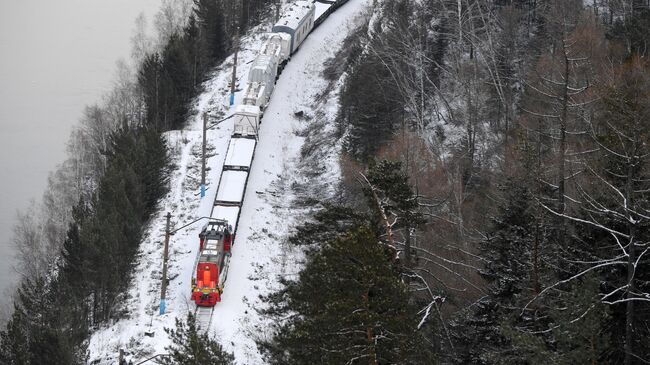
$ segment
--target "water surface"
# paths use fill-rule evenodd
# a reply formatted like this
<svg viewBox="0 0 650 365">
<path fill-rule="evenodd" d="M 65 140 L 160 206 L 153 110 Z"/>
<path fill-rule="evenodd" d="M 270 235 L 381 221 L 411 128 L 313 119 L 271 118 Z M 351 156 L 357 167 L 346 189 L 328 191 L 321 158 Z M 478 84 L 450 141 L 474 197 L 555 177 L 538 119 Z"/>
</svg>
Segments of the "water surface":
<svg viewBox="0 0 650 365">
<path fill-rule="evenodd" d="M 4 293 L 17 276 L 12 268 L 13 252 L 10 242 L 17 209 L 24 210 L 32 198 L 40 201 L 47 179 L 47 174 L 65 159 L 65 145 L 72 127 L 80 118 L 84 105 L 95 103 L 110 89 L 116 69 L 116 60 L 130 58 L 130 39 L 133 33 L 136 16 L 143 12 L 151 25 L 161 0 L 0 0 L 0 295 Z M 0 304 L 5 300 L 6 295 L 1 295 Z"/>
</svg>

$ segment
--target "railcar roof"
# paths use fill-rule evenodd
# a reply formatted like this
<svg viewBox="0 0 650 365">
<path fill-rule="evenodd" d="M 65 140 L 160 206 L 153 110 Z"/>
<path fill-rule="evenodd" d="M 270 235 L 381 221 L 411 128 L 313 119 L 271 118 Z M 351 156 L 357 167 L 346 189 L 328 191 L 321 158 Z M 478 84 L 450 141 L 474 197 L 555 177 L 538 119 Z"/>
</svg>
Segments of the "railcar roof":
<svg viewBox="0 0 650 365">
<path fill-rule="evenodd" d="M 297 29 L 301 22 L 305 17 L 312 9 L 314 5 L 312 1 L 300 0 L 291 5 L 289 9 L 286 12 L 279 20 L 274 26 L 285 26 L 293 29 Z"/>
<path fill-rule="evenodd" d="M 241 113 L 245 113 L 258 115 L 260 113 L 260 109 L 258 106 L 244 105 L 241 104 L 237 106 L 235 110 L 235 114 Z"/>
</svg>

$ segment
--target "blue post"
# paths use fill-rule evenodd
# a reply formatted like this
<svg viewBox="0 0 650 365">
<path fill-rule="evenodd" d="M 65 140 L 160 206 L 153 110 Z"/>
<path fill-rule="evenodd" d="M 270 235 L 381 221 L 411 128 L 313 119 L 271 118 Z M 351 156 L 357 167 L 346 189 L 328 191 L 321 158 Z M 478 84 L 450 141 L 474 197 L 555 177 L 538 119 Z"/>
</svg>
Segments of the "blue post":
<svg viewBox="0 0 650 365">
<path fill-rule="evenodd" d="M 165 312 L 166 307 L 165 300 L 166 299 L 161 299 L 160 304 L 160 315 L 163 315 Z"/>
<path fill-rule="evenodd" d="M 206 189 L 204 184 L 201 184 L 200 189 L 200 196 L 201 198 L 205 197 Z"/>
<path fill-rule="evenodd" d="M 235 96 L 234 93 L 235 92 L 231 93 L 230 98 L 230 106 L 232 107 L 234 104 L 234 100 Z"/>
</svg>

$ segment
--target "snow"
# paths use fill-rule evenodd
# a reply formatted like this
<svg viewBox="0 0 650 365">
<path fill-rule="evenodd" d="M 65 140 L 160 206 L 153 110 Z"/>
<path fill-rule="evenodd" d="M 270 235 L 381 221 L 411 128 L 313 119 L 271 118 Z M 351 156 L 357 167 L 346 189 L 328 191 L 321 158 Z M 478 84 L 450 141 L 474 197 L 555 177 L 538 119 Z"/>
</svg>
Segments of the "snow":
<svg viewBox="0 0 650 365">
<path fill-rule="evenodd" d="M 249 115 L 247 114 L 255 115 L 255 116 L 259 114 L 260 108 L 256 106 L 246 105 L 238 105 L 236 108 L 236 113 L 239 114 L 244 114 Z"/>
<path fill-rule="evenodd" d="M 236 206 L 215 205 L 211 215 L 212 218 L 223 219 L 227 221 L 233 228 L 233 234 L 236 233 L 237 223 L 238 218 L 240 210 L 240 208 Z"/>
<path fill-rule="evenodd" d="M 156 354 L 165 353 L 170 341 L 163 328 L 173 328 L 175 318 L 183 318 L 196 307 L 190 300 L 190 284 L 199 247 L 198 234 L 205 221 L 184 228 L 171 237 L 168 273 L 167 313 L 158 316 L 165 217 L 168 211 L 172 213 L 172 228 L 179 227 L 201 217 L 224 218 L 230 222 L 239 222 L 228 275 L 221 302 L 215 308 L 209 332 L 229 351 L 234 353 L 237 364 L 264 364 L 255 342 L 257 338 L 267 336 L 268 320 L 255 310 L 265 305 L 258 298 L 279 288 L 278 278 L 294 274 L 300 269 L 299 254 L 284 242 L 299 221 L 293 202 L 295 198 L 294 186 L 307 186 L 323 194 L 333 189 L 338 178 L 338 155 L 334 153 L 314 156 L 312 161 L 323 174 L 314 181 L 300 172 L 306 162 L 300 159 L 305 138 L 300 131 L 311 128 L 318 130 L 334 128 L 326 123 L 336 112 L 336 97 L 319 99 L 328 84 L 321 76 L 325 61 L 333 56 L 350 30 L 350 23 L 372 0 L 351 0 L 331 15 L 307 38 L 281 74 L 260 126 L 259 137 L 242 207 L 214 205 L 218 184 L 227 155 L 229 163 L 240 166 L 247 164 L 252 155 L 250 142 L 230 140 L 234 117 L 208 132 L 209 159 L 206 180 L 209 188 L 205 198 L 201 200 L 197 194 L 200 180 L 202 125 L 201 115 L 205 111 L 227 114 L 231 58 L 225 61 L 223 69 L 217 70 L 194 106 L 195 113 L 185 130 L 167 133 L 167 141 L 173 153 L 176 169 L 171 178 L 171 190 L 163 200 L 144 237 L 124 307 L 126 317 L 94 332 L 89 343 L 89 361 L 98 364 L 116 364 L 119 348 L 125 349 L 127 360 L 136 363 Z M 248 70 L 256 52 L 264 41 L 263 34 L 246 37 L 237 69 L 239 80 L 246 80 Z M 304 111 L 306 115 L 316 117 L 299 119 L 294 115 L 298 111 Z M 229 152 L 230 148 L 249 151 L 242 154 Z M 236 104 L 242 100 L 243 91 L 235 95 Z"/>
<path fill-rule="evenodd" d="M 233 166 L 246 167 L 250 168 L 254 153 L 256 143 L 256 139 L 246 138 L 232 138 L 230 141 L 227 154 L 225 161 L 225 166 Z"/>
<path fill-rule="evenodd" d="M 248 172 L 242 171 L 223 171 L 216 199 L 217 201 L 232 202 L 241 202 L 244 194 L 244 190 L 246 185 L 246 181 L 248 177 Z M 228 223 L 234 226 L 235 222 L 230 222 Z"/>
<path fill-rule="evenodd" d="M 316 2 L 315 5 L 316 6 L 315 11 L 315 19 L 317 19 L 327 11 L 333 4 L 331 3 L 324 3 Z"/>
<path fill-rule="evenodd" d="M 309 14 L 312 9 L 313 5 L 312 1 L 300 0 L 294 3 L 287 9 L 282 17 L 278 21 L 275 26 L 285 26 L 290 28 L 296 30 L 303 20 Z"/>
</svg>

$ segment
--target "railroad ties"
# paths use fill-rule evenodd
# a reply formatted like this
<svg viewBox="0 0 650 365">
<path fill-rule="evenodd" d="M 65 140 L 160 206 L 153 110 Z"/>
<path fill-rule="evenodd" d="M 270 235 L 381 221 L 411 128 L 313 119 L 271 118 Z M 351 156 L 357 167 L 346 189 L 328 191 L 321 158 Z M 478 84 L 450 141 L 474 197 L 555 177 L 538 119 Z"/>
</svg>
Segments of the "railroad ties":
<svg viewBox="0 0 650 365">
<path fill-rule="evenodd" d="M 214 307 L 201 307 L 197 306 L 195 313 L 196 322 L 197 326 L 197 330 L 203 331 L 204 332 L 208 332 L 214 311 Z"/>
</svg>

